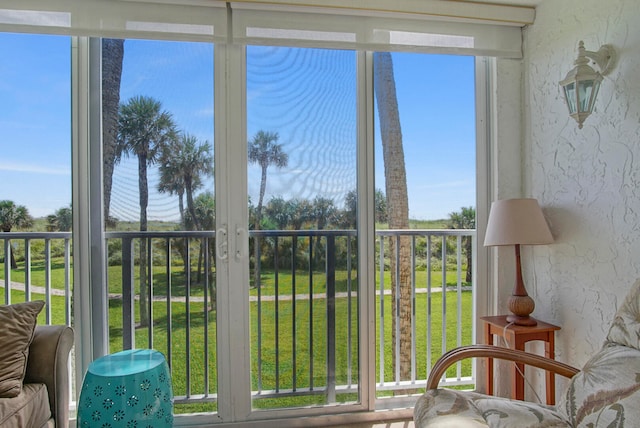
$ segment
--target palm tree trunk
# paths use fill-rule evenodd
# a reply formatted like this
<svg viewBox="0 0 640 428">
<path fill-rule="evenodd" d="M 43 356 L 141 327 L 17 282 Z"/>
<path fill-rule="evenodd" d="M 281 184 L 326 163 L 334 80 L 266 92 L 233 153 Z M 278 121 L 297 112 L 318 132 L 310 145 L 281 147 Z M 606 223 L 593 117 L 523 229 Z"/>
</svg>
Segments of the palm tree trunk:
<svg viewBox="0 0 640 428">
<path fill-rule="evenodd" d="M 185 191 L 187 203 L 187 209 L 190 215 L 193 230 L 201 230 L 199 222 L 198 217 L 195 211 L 195 206 L 193 198 L 193 189 L 190 181 L 185 181 Z M 202 280 L 202 268 L 204 249 L 204 240 L 201 240 L 198 258 L 197 271 L 196 281 L 199 282 Z"/>
<path fill-rule="evenodd" d="M 181 225 L 186 228 L 187 227 L 185 219 L 184 196 L 183 192 L 178 192 L 179 210 L 181 222 Z M 188 245 L 184 245 L 178 247 L 181 257 L 183 261 L 183 266 L 187 267 L 188 261 L 187 255 L 188 249 Z"/>
<path fill-rule="evenodd" d="M 11 269 L 17 269 L 17 262 L 15 258 L 14 252 L 12 246 L 10 242 L 8 242 L 8 245 L 10 257 L 10 263 Z"/>
<path fill-rule="evenodd" d="M 139 302 L 140 316 L 140 326 L 149 326 L 148 305 L 148 292 L 149 288 L 147 272 L 147 247 L 146 238 L 140 239 L 140 298 Z M 140 231 L 147 231 L 148 184 L 147 177 L 147 157 L 139 154 L 138 159 L 139 181 L 140 216 Z"/>
<path fill-rule="evenodd" d="M 409 229 L 408 212 L 408 198 L 402 137 L 391 54 L 387 52 L 377 52 L 374 59 L 374 83 L 379 115 L 383 152 L 386 192 L 389 220 L 389 229 Z M 395 345 L 399 341 L 400 353 L 400 362 L 396 361 L 395 352 L 393 356 L 393 367 L 399 364 L 401 381 L 410 379 L 411 369 L 411 289 L 410 242 L 407 238 L 403 238 L 398 241 L 393 241 L 390 249 L 391 253 L 391 272 L 392 302 L 396 301 L 397 292 L 399 295 L 399 305 L 392 304 L 392 340 Z M 400 337 L 398 341 L 396 337 L 396 322 L 400 323 L 399 329 Z M 395 254 L 398 254 L 398 267 L 396 263 Z M 397 243 L 401 247 L 396 250 Z"/>
<path fill-rule="evenodd" d="M 254 228 L 254 230 L 260 230 L 261 228 L 262 212 L 263 200 L 266 189 L 267 166 L 262 164 L 261 181 L 259 199 L 256 214 L 256 218 Z M 260 265 L 260 238 L 256 235 L 254 239 L 254 287 L 260 287 L 261 272 Z"/>
<path fill-rule="evenodd" d="M 102 39 L 102 110 L 103 132 L 103 175 L 104 197 L 104 221 L 108 221 L 110 209 L 110 200 L 112 185 L 112 180 L 116 159 L 118 155 L 117 144 L 118 120 L 118 112 L 120 100 L 120 89 L 124 48 L 124 40 L 118 39 Z"/>
</svg>

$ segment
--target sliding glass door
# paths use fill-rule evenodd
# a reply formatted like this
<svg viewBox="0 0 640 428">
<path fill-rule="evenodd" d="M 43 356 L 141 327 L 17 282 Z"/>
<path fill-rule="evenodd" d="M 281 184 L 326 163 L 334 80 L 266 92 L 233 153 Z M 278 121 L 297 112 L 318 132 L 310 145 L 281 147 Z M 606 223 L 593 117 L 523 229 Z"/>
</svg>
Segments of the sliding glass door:
<svg viewBox="0 0 640 428">
<path fill-rule="evenodd" d="M 248 185 L 250 268 L 251 385 L 253 407 L 262 409 L 330 405 L 358 401 L 359 370 L 358 323 L 358 256 L 356 220 L 357 160 L 356 77 L 356 52 L 341 50 L 259 46 L 247 46 L 246 51 L 247 135 L 247 181 Z"/>
<path fill-rule="evenodd" d="M 153 348 L 162 352 L 170 365 L 174 391 L 176 414 L 217 411 L 217 283 L 215 251 L 214 134 L 214 45 L 206 43 L 127 39 L 102 39 L 103 180 L 105 201 L 104 222 L 108 264 L 107 273 L 109 353 L 130 348 Z"/>
</svg>

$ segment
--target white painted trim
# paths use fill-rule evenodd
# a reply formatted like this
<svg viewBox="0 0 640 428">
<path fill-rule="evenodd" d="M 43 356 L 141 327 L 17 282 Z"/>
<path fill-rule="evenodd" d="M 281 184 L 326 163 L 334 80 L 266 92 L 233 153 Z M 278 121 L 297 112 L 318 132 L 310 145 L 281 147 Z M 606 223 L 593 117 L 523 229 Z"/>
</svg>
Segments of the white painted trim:
<svg viewBox="0 0 640 428">
<path fill-rule="evenodd" d="M 89 38 L 89 75 L 87 96 L 89 109 L 88 120 L 88 141 L 89 151 L 88 164 L 89 200 L 90 260 L 91 309 L 93 338 L 93 359 L 105 355 L 109 352 L 108 299 L 108 291 L 104 285 L 107 281 L 107 270 L 105 250 L 106 246 L 104 232 L 103 157 L 102 100 L 102 59 L 101 38 Z"/>
<path fill-rule="evenodd" d="M 474 55 L 522 58 L 521 27 L 470 23 L 420 20 L 411 15 L 403 18 L 391 17 L 365 17 L 305 11 L 234 9 L 231 28 L 234 43 L 266 45 L 303 46 L 344 49 Z"/>
<path fill-rule="evenodd" d="M 359 0 L 236 0 L 231 3 L 233 8 L 239 8 L 259 10 L 305 10 L 315 12 L 349 15 L 390 17 L 405 17 L 409 15 L 429 19 L 490 23 L 505 25 L 523 26 L 533 24 L 535 17 L 535 8 L 531 6 L 519 6 L 490 3 L 479 3 L 471 1 L 429 0 L 369 0 L 365 1 Z M 75 10 L 96 11 L 106 7 L 113 9 L 124 8 L 140 9 L 144 7 L 147 12 L 158 6 L 164 6 L 178 8 L 192 7 L 207 8 L 225 8 L 225 2 L 216 0 L 57 0 L 22 0 L 19 4 L 19 9 L 36 10 Z M 0 8 L 16 9 L 16 0 L 1 0 Z M 149 8 L 149 4 L 155 5 Z"/>
<path fill-rule="evenodd" d="M 495 62 L 494 58 L 480 57 L 476 59 L 476 196 L 476 230 L 474 272 L 474 303 L 473 307 L 474 331 L 474 343 L 481 341 L 483 337 L 482 324 L 478 321 L 478 317 L 490 314 L 494 306 L 493 291 L 492 255 L 483 244 L 492 197 L 493 169 L 492 156 L 495 146 L 493 127 L 495 116 L 493 89 L 495 88 Z M 482 359 L 477 361 L 474 358 L 476 381 L 476 390 L 483 391 L 486 374 L 486 361 Z"/>
<path fill-rule="evenodd" d="M 233 420 L 244 420 L 250 415 L 252 406 L 250 393 L 251 389 L 250 356 L 250 321 L 249 290 L 250 282 L 248 233 L 244 235 L 245 243 L 241 244 L 236 238 L 236 233 L 239 228 L 248 229 L 249 218 L 248 207 L 248 180 L 247 171 L 248 167 L 246 109 L 246 47 L 238 45 L 227 45 L 227 73 L 226 77 L 227 93 L 226 100 L 227 116 L 227 139 L 223 143 L 227 145 L 227 161 L 226 168 L 228 200 L 230 202 L 227 208 L 229 229 L 229 281 L 231 311 L 228 324 L 231 344 L 229 351 L 232 362 L 232 384 L 230 403 L 233 409 L 232 416 Z"/>
<path fill-rule="evenodd" d="M 165 40 L 213 42 L 232 42 L 254 44 L 272 44 L 350 49 L 406 51 L 433 53 L 497 56 L 522 58 L 521 27 L 532 22 L 533 9 L 529 8 L 437 0 L 408 1 L 372 0 L 366 5 L 353 1 L 331 0 L 327 3 L 317 0 L 284 2 L 280 1 L 233 2 L 225 10 L 217 0 L 205 6 L 199 0 L 186 3 L 167 0 L 156 1 L 151 5 L 149 1 L 79 0 L 22 0 L 19 4 L 11 0 L 0 0 L 0 31 L 120 38 L 139 38 Z M 232 39 L 228 30 L 232 8 L 234 12 Z M 324 32 L 326 40 L 318 35 Z"/>
<path fill-rule="evenodd" d="M 89 176 L 88 130 L 88 103 L 87 94 L 89 75 L 88 53 L 89 54 L 88 38 L 72 38 L 71 64 L 72 156 L 72 181 L 73 235 L 74 239 L 73 254 L 74 263 L 73 276 L 73 284 L 90 284 L 90 256 L 89 185 L 88 180 L 83 178 Z M 74 286 L 74 325 L 84 326 L 75 330 L 75 352 L 77 373 L 84 373 L 93 359 L 93 353 L 91 319 L 91 295 L 89 287 Z M 80 392 L 82 384 L 82 376 L 76 376 L 76 391 Z"/>
<path fill-rule="evenodd" d="M 357 180 L 358 196 L 357 224 L 358 236 L 358 287 L 364 293 L 358 293 L 360 310 L 358 318 L 360 335 L 359 339 L 360 383 L 360 399 L 364 408 L 371 410 L 375 408 L 376 398 L 376 338 L 375 283 L 375 206 L 374 131 L 374 113 L 373 52 L 358 52 L 357 72 L 358 78 L 358 150 L 357 161 L 358 176 Z"/>
<path fill-rule="evenodd" d="M 215 188 L 214 193 L 216 201 L 216 283 L 229 284 L 228 254 L 226 258 L 219 250 L 223 247 L 219 240 L 224 239 L 220 235 L 226 231 L 228 236 L 229 221 L 228 204 L 229 199 L 227 187 L 228 181 L 224 173 L 228 160 L 226 140 L 228 114 L 226 82 L 223 78 L 215 79 L 215 76 L 226 76 L 226 60 L 227 50 L 225 45 L 214 47 L 214 105 L 216 112 L 214 116 L 214 170 L 216 176 L 214 182 Z M 231 304 L 231 300 L 229 287 L 217 287 L 217 330 L 216 334 L 217 364 L 217 374 L 218 378 L 217 391 L 218 396 L 231 396 L 234 382 L 232 374 L 232 361 L 229 351 L 231 347 L 229 323 Z M 204 418 L 208 422 L 227 420 L 232 420 L 233 410 L 226 400 L 218 400 L 218 413 L 207 418 L 203 414 L 199 419 Z M 226 249 L 227 255 L 229 251 L 228 245 Z"/>
<path fill-rule="evenodd" d="M 408 0 L 369 0 L 365 1 L 357 0 L 234 0 L 231 6 L 235 8 L 242 8 L 278 10 L 309 10 L 348 15 L 394 17 L 408 15 L 432 19 L 463 20 L 468 21 L 522 26 L 532 24 L 535 17 L 535 7 L 502 5 L 487 3 L 483 4 L 469 1 L 425 0 L 416 1 Z"/>
</svg>

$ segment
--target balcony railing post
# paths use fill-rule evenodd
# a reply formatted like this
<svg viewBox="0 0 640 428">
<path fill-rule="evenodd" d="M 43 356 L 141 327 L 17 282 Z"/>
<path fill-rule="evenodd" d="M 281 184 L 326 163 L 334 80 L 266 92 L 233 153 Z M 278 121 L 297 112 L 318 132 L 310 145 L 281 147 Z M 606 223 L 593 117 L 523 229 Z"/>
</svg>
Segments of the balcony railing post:
<svg viewBox="0 0 640 428">
<path fill-rule="evenodd" d="M 122 318 L 123 323 L 122 327 L 123 335 L 123 349 L 133 349 L 134 345 L 135 331 L 134 296 L 133 286 L 134 280 L 133 264 L 134 265 L 132 248 L 133 244 L 132 239 L 123 237 L 122 240 L 122 290 L 123 300 L 122 304 L 123 310 Z"/>
<path fill-rule="evenodd" d="M 68 326 L 72 326 L 72 308 L 71 304 L 72 300 L 71 287 L 71 240 L 67 238 L 63 240 L 65 249 L 64 254 L 64 265 L 65 303 L 65 319 Z"/>
<path fill-rule="evenodd" d="M 30 239 L 24 239 L 25 257 L 25 270 L 24 268 L 25 274 L 24 280 L 25 288 L 25 297 L 26 301 L 32 301 L 31 290 L 31 273 L 32 269 L 31 260 L 31 243 Z"/>
<path fill-rule="evenodd" d="M 4 240 L 4 277 L 5 285 L 4 289 L 5 293 L 5 299 L 4 304 L 7 305 L 11 304 L 11 252 L 12 250 L 10 242 L 8 238 Z"/>
<path fill-rule="evenodd" d="M 328 403 L 332 403 L 336 402 L 336 376 L 335 372 L 336 366 L 336 334 L 335 281 L 335 272 L 336 264 L 335 259 L 336 255 L 335 242 L 335 235 L 327 235 L 326 266 L 326 272 L 327 326 L 327 399 Z"/>
<path fill-rule="evenodd" d="M 45 310 L 45 316 L 46 324 L 51 324 L 51 239 L 45 239 L 44 257 L 45 267 L 45 303 L 46 301 Z"/>
</svg>

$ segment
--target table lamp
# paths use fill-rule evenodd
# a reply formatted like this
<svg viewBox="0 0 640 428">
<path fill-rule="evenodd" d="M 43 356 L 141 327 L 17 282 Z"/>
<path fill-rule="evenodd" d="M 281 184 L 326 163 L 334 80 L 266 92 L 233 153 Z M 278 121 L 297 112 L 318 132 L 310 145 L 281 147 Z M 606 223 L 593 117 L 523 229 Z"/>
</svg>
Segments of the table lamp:
<svg viewBox="0 0 640 428">
<path fill-rule="evenodd" d="M 513 199 L 497 200 L 492 203 L 484 242 L 484 246 L 497 246 L 514 245 L 516 258 L 516 282 L 508 303 L 511 314 L 507 316 L 507 321 L 512 322 L 517 325 L 532 326 L 537 324 L 536 320 L 529 316 L 535 308 L 535 304 L 533 300 L 527 293 L 522 276 L 521 265 L 520 245 L 529 245 L 548 244 L 553 242 L 553 238 L 537 200 L 529 198 Z"/>
</svg>

